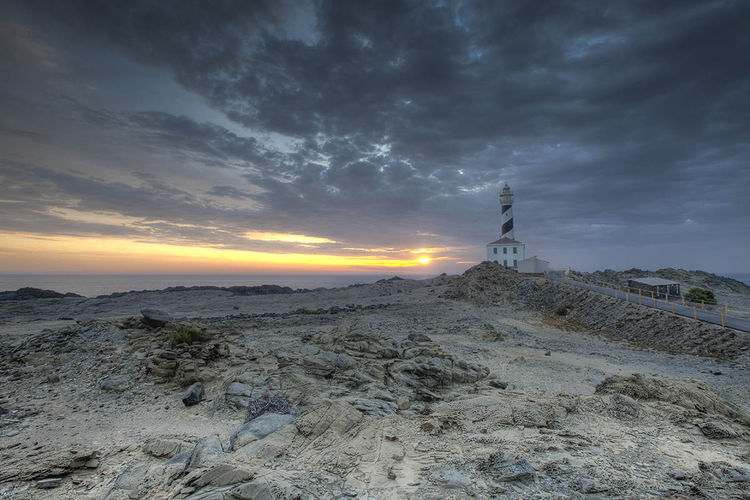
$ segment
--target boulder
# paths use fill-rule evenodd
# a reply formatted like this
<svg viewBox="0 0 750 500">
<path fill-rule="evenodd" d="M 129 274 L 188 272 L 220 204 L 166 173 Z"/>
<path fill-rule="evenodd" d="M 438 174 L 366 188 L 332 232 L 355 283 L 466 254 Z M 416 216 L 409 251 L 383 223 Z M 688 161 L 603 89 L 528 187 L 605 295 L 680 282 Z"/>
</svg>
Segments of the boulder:
<svg viewBox="0 0 750 500">
<path fill-rule="evenodd" d="M 156 327 L 162 327 L 171 321 L 173 321 L 173 319 L 170 315 L 163 311 L 155 309 L 142 309 L 141 313 L 143 317 L 142 320 L 143 323 L 149 326 Z"/>
<path fill-rule="evenodd" d="M 478 469 L 490 475 L 493 480 L 501 482 L 522 481 L 532 479 L 535 475 L 535 470 L 525 459 L 513 460 L 506 458 L 502 452 L 497 452 L 478 462 Z"/>
<path fill-rule="evenodd" d="M 399 410 L 407 410 L 410 408 L 411 404 L 410 400 L 408 398 L 404 397 L 400 397 L 397 401 L 397 405 Z"/>
<path fill-rule="evenodd" d="M 184 472 L 188 461 L 191 455 L 191 451 L 181 451 L 173 456 L 163 464 L 163 473 L 169 477 L 174 478 Z"/>
<path fill-rule="evenodd" d="M 135 462 L 131 464 L 118 476 L 112 489 L 115 490 L 119 489 L 126 490 L 137 490 L 144 482 L 149 470 L 149 464 L 145 462 Z"/>
<path fill-rule="evenodd" d="M 177 361 L 172 361 L 176 366 L 174 374 L 175 382 L 182 385 L 193 384 L 197 383 L 200 380 L 207 380 L 205 373 L 202 373 L 199 367 L 202 360 L 190 359 L 181 359 Z"/>
<path fill-rule="evenodd" d="M 347 434 L 355 426 L 362 422 L 364 415 L 350 405 L 342 401 L 325 401 L 315 406 L 299 417 L 295 423 L 299 433 L 304 437 L 310 440 L 314 440 L 325 433 L 329 433 L 330 439 L 336 439 Z"/>
<path fill-rule="evenodd" d="M 247 384 L 239 382 L 234 382 L 230 384 L 225 392 L 226 401 L 230 403 L 238 409 L 248 407 L 252 399 L 262 393 L 261 391 Z"/>
<path fill-rule="evenodd" d="M 209 485 L 214 486 L 225 486 L 244 482 L 254 478 L 253 472 L 249 469 L 239 465 L 224 463 L 219 463 L 204 473 L 190 481 L 190 485 L 199 488 Z"/>
<path fill-rule="evenodd" d="M 496 379 L 492 379 L 488 382 L 491 387 L 506 390 L 508 383 L 501 380 Z"/>
<path fill-rule="evenodd" d="M 160 438 L 156 438 L 147 442 L 144 446 L 143 451 L 148 454 L 158 458 L 167 457 L 171 457 L 177 454 L 182 449 L 182 441 L 176 439 Z"/>
<path fill-rule="evenodd" d="M 235 487 L 229 492 L 232 499 L 245 500 L 267 499 L 278 498 L 288 499 L 301 498 L 309 498 L 311 497 L 302 490 L 277 474 L 273 473 L 269 474 L 264 474 L 260 477 L 244 483 Z"/>
<path fill-rule="evenodd" d="M 113 392 L 123 392 L 127 387 L 130 378 L 126 375 L 110 375 L 103 380 L 101 384 L 101 388 L 106 391 Z"/>
<path fill-rule="evenodd" d="M 302 362 L 305 366 L 306 370 L 310 373 L 320 377 L 327 377 L 338 371 L 344 371 L 355 368 L 357 364 L 354 358 L 345 353 L 337 353 L 322 350 L 314 355 L 302 358 Z"/>
<path fill-rule="evenodd" d="M 358 410 L 367 415 L 383 416 L 395 413 L 396 409 L 395 403 L 382 400 L 383 399 L 369 398 L 346 397 L 341 399 L 347 402 Z"/>
<path fill-rule="evenodd" d="M 230 438 L 230 442 L 229 449 L 233 451 L 242 447 L 256 440 L 262 439 L 272 433 L 291 422 L 295 419 L 295 415 L 291 414 L 267 413 L 263 414 L 252 420 L 244 424 L 235 431 Z"/>
<path fill-rule="evenodd" d="M 705 436 L 711 439 L 724 439 L 737 437 L 738 433 L 731 427 L 725 423 L 718 420 L 710 419 L 699 425 L 700 429 Z"/>
<path fill-rule="evenodd" d="M 612 396 L 613 409 L 616 416 L 627 416 L 634 417 L 638 416 L 640 412 L 639 405 L 634 399 L 624 394 L 617 393 Z"/>
<path fill-rule="evenodd" d="M 232 382 L 228 387 L 225 393 L 228 396 L 248 397 L 249 398 L 253 396 L 253 387 L 249 385 L 239 382 Z"/>
<path fill-rule="evenodd" d="M 192 406 L 197 404 L 204 399 L 205 395 L 205 390 L 203 384 L 199 382 L 196 382 L 186 389 L 182 397 L 182 400 L 185 406 Z"/>
<path fill-rule="evenodd" d="M 430 480 L 441 485 L 442 487 L 450 489 L 463 489 L 471 487 L 471 480 L 454 468 L 442 467 L 433 467 L 429 473 Z"/>
<path fill-rule="evenodd" d="M 185 468 L 185 472 L 189 472 L 200 467 L 214 463 L 223 456 L 224 450 L 218 435 L 213 435 L 201 439 L 195 446 L 188 460 Z"/>
<path fill-rule="evenodd" d="M 440 396 L 429 390 L 422 388 L 418 388 L 415 392 L 415 399 L 426 402 L 434 402 L 438 401 L 442 399 Z"/>
<path fill-rule="evenodd" d="M 521 481 L 533 478 L 535 473 L 534 468 L 524 459 L 514 461 L 501 464 L 497 467 L 493 476 L 496 481 L 506 482 L 515 481 Z"/>
<path fill-rule="evenodd" d="M 716 462 L 699 462 L 699 470 L 704 474 L 711 474 L 724 483 L 745 483 L 750 482 L 750 469 L 727 463 L 727 462 L 718 461 Z"/>
</svg>

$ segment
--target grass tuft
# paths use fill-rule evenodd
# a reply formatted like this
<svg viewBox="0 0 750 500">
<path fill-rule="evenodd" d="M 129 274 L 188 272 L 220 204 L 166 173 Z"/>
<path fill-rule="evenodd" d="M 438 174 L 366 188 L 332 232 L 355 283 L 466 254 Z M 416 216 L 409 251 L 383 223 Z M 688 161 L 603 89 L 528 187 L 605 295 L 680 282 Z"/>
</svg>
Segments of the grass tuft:
<svg viewBox="0 0 750 500">
<path fill-rule="evenodd" d="M 182 326 L 175 331 L 171 337 L 173 345 L 182 344 L 192 344 L 196 342 L 201 342 L 207 340 L 208 336 L 199 328 L 191 326 Z"/>
<path fill-rule="evenodd" d="M 304 308 L 300 310 L 301 314 L 316 315 L 326 314 L 327 311 L 323 309 L 312 309 Z"/>
</svg>

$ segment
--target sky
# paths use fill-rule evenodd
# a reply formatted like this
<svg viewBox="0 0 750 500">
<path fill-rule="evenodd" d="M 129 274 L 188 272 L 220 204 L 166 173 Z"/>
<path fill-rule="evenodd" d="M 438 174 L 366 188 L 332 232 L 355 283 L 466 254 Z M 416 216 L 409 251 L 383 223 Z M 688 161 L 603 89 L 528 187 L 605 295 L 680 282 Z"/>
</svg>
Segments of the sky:
<svg viewBox="0 0 750 500">
<path fill-rule="evenodd" d="M 515 237 L 526 245 L 526 256 L 539 255 L 554 267 L 584 270 L 677 267 L 724 273 L 750 273 L 750 2 L 742 1 L 309 1 L 9 1 L 0 3 L 0 273 L 193 272 L 392 272 L 396 274 L 460 272 L 485 258 L 485 245 L 499 237 L 499 190 L 508 182 L 514 193 Z"/>
</svg>

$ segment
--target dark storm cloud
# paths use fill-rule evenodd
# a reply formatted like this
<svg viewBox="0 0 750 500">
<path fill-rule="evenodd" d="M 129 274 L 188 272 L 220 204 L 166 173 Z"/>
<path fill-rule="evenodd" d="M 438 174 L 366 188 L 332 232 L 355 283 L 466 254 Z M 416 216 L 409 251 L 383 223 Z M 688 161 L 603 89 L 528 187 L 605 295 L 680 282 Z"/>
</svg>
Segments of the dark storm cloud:
<svg viewBox="0 0 750 500">
<path fill-rule="evenodd" d="M 251 198 L 251 194 L 245 191 L 239 189 L 232 186 L 213 186 L 210 190 L 206 191 L 206 194 L 219 197 L 227 197 L 232 198 L 237 200 L 241 200 Z"/>
<path fill-rule="evenodd" d="M 480 244 L 495 235 L 498 184 L 509 181 L 518 194 L 519 235 L 545 245 L 573 245 L 582 238 L 592 243 L 630 245 L 634 233 L 651 241 L 695 239 L 691 222 L 699 221 L 702 237 L 723 238 L 728 245 L 747 245 L 747 236 L 729 236 L 750 225 L 746 201 L 750 80 L 750 30 L 745 29 L 750 9 L 748 2 L 388 2 L 103 2 L 73 1 L 51 4 L 25 2 L 11 9 L 18 20 L 66 47 L 89 43 L 123 53 L 137 63 L 168 70 L 183 87 L 202 96 L 211 107 L 248 129 L 294 139 L 291 146 L 239 135 L 223 126 L 159 111 L 114 112 L 86 102 L 78 106 L 87 123 L 123 131 L 139 149 L 219 169 L 236 171 L 247 184 L 235 186 L 206 179 L 200 195 L 168 186 L 155 177 L 136 187 L 112 182 L 97 186 L 47 173 L 41 177 L 88 207 L 144 216 L 159 213 L 173 221 L 220 221 L 235 229 L 238 216 L 269 229 L 297 231 L 374 245 L 385 239 L 403 241 L 418 230 L 441 235 L 447 241 Z M 258 203 L 247 210 L 220 208 L 221 199 Z M 48 61 L 51 52 L 25 41 L 29 53 Z"/>
</svg>

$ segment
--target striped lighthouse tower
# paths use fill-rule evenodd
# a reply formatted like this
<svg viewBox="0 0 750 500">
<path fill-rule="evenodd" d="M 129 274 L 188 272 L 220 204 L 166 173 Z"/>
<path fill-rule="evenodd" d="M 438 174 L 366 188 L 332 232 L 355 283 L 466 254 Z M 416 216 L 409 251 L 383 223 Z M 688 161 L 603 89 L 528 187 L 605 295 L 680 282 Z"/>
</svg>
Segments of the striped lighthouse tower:
<svg viewBox="0 0 750 500">
<path fill-rule="evenodd" d="M 514 234 L 514 225 L 512 208 L 513 200 L 513 194 L 506 182 L 500 195 L 501 213 L 501 233 L 500 237 L 503 238 L 515 239 Z"/>
</svg>

